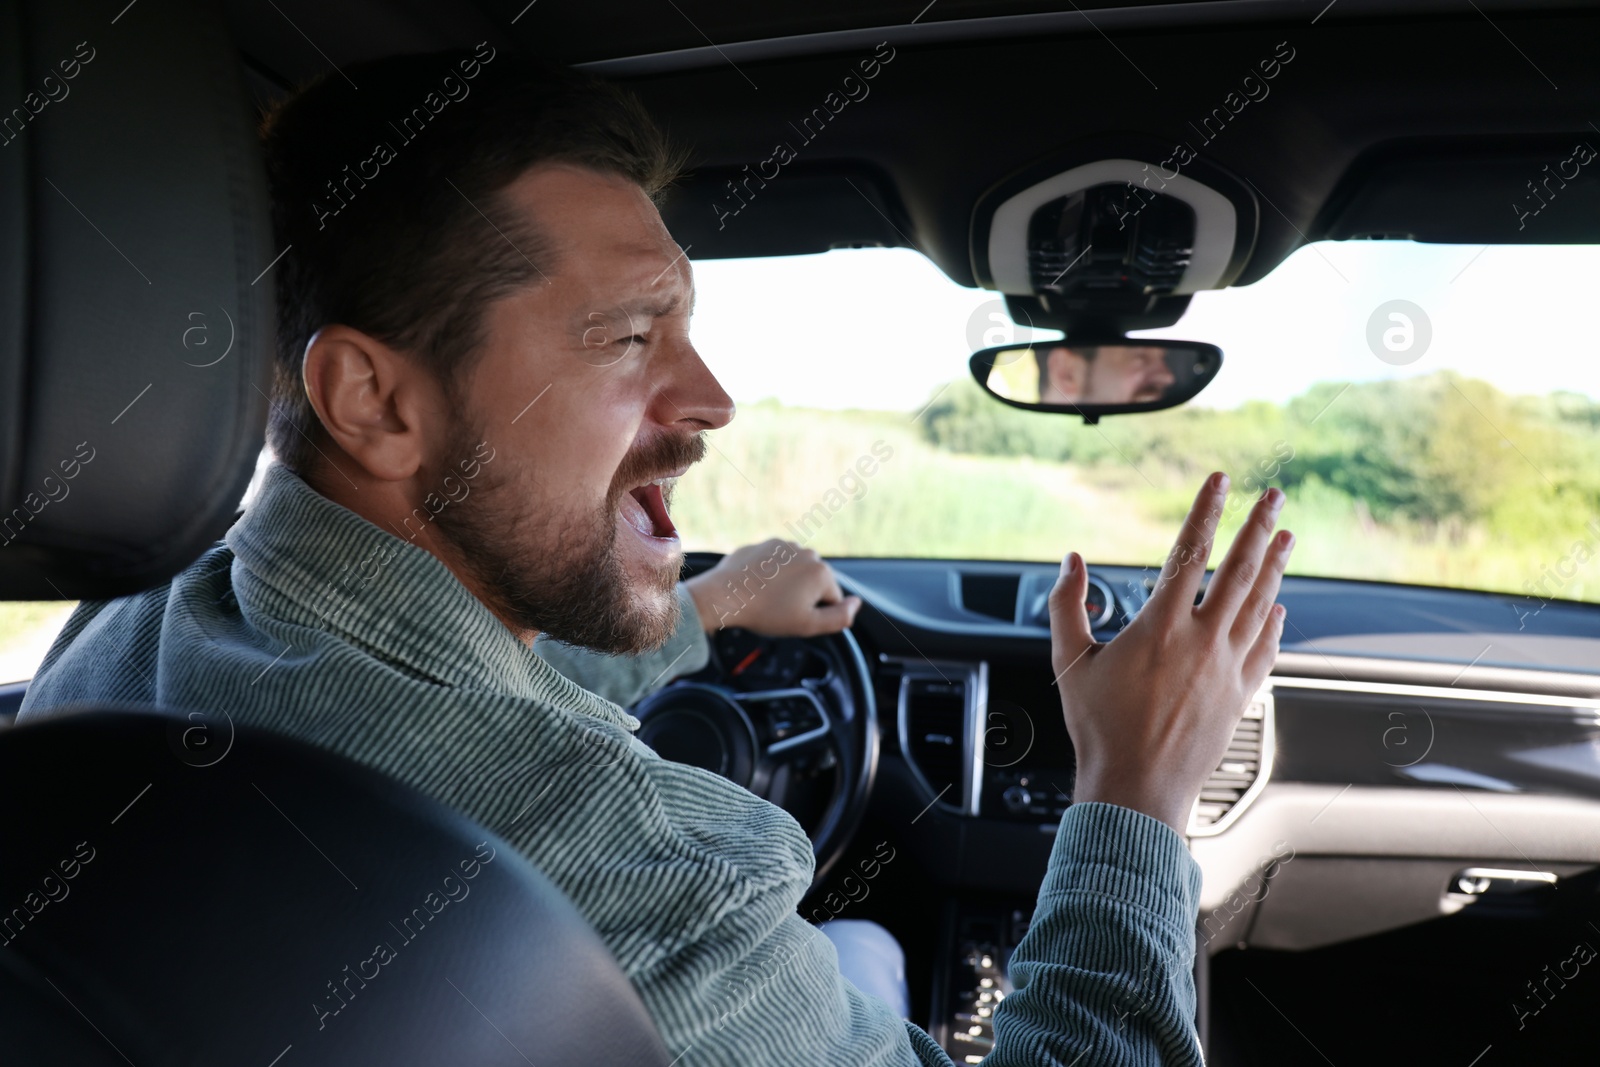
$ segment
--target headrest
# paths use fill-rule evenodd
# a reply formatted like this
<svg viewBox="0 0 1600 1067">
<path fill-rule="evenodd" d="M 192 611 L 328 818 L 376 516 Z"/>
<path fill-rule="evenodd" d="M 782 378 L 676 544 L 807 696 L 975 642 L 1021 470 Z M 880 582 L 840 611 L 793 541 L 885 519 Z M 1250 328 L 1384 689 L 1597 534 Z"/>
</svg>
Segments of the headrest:
<svg viewBox="0 0 1600 1067">
<path fill-rule="evenodd" d="M 197 557 L 231 522 L 263 444 L 273 337 L 272 244 L 265 179 L 236 55 L 218 5 L 191 0 L 125 8 L 17 0 L 0 3 L 0 159 L 0 599 L 103 598 L 131 593 L 163 581 Z"/>
</svg>

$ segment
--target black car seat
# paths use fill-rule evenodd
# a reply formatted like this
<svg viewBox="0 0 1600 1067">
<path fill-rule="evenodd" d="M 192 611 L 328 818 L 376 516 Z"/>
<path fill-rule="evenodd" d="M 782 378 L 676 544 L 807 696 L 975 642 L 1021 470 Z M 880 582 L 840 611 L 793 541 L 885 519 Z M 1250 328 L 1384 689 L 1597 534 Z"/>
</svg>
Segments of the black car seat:
<svg viewBox="0 0 1600 1067">
<path fill-rule="evenodd" d="M 592 929 L 563 896 L 510 847 L 464 817 L 358 765 L 289 739 L 234 727 L 225 713 L 86 706 L 0 733 L 0 1040 L 6 1065 L 380 1064 L 665 1064 L 668 1058 L 639 999 Z M 232 519 L 262 444 L 272 337 L 271 245 L 263 177 L 234 51 L 217 8 L 190 0 L 70 4 L 0 0 L 0 108 L 0 203 L 0 599 L 106 598 L 162 583 L 217 539 Z"/>
</svg>

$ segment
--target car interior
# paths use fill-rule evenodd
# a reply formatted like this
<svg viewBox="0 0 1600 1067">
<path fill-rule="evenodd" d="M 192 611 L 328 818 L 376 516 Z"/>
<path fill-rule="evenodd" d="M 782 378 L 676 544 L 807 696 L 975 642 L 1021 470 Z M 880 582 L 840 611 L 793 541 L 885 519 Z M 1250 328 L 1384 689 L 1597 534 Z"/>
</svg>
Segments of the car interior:
<svg viewBox="0 0 1600 1067">
<path fill-rule="evenodd" d="M 952 283 L 1002 300 L 1009 320 L 1090 350 L 1004 338 L 971 356 L 981 401 L 1072 435 L 1181 408 L 1229 370 L 1224 347 L 1160 336 L 1212 292 L 1261 284 L 1297 250 L 1323 242 L 1581 246 L 1600 242 L 1599 81 L 1600 2 L 1380 0 L 931 0 L 761 6 L 706 0 L 590 5 L 563 0 L 114 0 L 68 4 L 0 1 L 0 455 L 0 600 L 108 599 L 164 583 L 235 522 L 262 450 L 273 339 L 273 244 L 255 127 L 263 109 L 315 76 L 381 56 L 455 48 L 523 49 L 627 84 L 693 156 L 661 207 L 671 234 L 697 264 L 902 248 L 923 256 Z M 13 814 L 0 867 L 0 1016 L 7 1063 L 672 1063 L 639 1000 L 577 911 L 505 842 L 395 783 L 298 742 L 233 728 L 223 709 L 94 708 L 0 731 L 0 790 Z M 1190 847 L 1205 876 L 1196 939 L 1197 1027 L 1208 1063 L 1565 1063 L 1594 1045 L 1586 965 L 1600 942 L 1600 594 L 1524 596 L 1522 586 L 1364 580 L 1290 572 L 1279 597 L 1294 625 L 1189 820 Z M 828 637 L 771 639 L 731 626 L 712 634 L 710 664 L 639 701 L 640 737 L 664 756 L 721 773 L 792 812 L 812 837 L 818 872 L 803 917 L 874 919 L 905 946 L 912 1017 L 959 1063 L 981 1063 L 1073 782 L 1075 762 L 1052 672 L 1046 599 L 1060 564 L 1021 547 L 982 558 L 829 553 L 842 586 L 865 602 L 852 628 Z M 468 937 L 418 945 L 428 964 L 396 975 L 386 1008 L 324 1033 L 304 1005 L 334 992 L 344 963 L 309 951 L 342 924 L 406 914 L 414 885 L 493 869 Z M 1160 562 L 1090 557 L 1087 610 L 1097 639 L 1113 640 L 1151 597 Z M 309 907 L 295 886 L 331 873 L 299 826 L 314 819 L 318 845 L 367 871 L 343 906 Z M 1070 376 L 1126 358 L 1135 385 L 1096 396 Z M 26 680 L 0 686 L 7 723 L 26 694 Z M 1561 499 L 1586 521 L 1600 514 L 1597 494 Z M 72 468 L 70 508 L 43 487 Z M 1591 332 L 1580 387 L 1598 397 Z M 1012 515 L 980 515 L 1002 538 Z M 720 556 L 691 551 L 691 574 Z"/>
</svg>

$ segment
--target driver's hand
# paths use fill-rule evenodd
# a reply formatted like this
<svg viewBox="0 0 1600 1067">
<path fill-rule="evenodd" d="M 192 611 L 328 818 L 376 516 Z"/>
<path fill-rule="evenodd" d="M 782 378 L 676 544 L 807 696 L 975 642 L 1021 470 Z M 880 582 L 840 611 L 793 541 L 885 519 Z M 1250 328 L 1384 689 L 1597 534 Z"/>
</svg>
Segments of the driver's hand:
<svg viewBox="0 0 1600 1067">
<path fill-rule="evenodd" d="M 773 539 L 730 552 L 716 566 L 686 582 L 707 633 L 725 627 L 742 627 L 770 636 L 809 637 L 839 632 L 851 625 L 862 603 L 859 597 L 843 595 L 831 567 L 813 550 L 782 539 Z"/>
<path fill-rule="evenodd" d="M 1114 803 L 1148 814 L 1185 833 L 1190 810 L 1203 784 L 1225 753 L 1237 722 L 1275 663 L 1285 612 L 1274 600 L 1295 539 L 1288 531 L 1272 533 L 1284 495 L 1272 488 L 1257 503 L 1210 582 L 1201 605 L 1195 603 L 1226 496 L 1227 476 L 1216 472 L 1203 485 L 1151 597 L 1134 620 L 1108 644 L 1094 641 L 1085 611 L 1086 569 L 1077 553 L 1069 554 L 1049 598 L 1053 666 L 1077 760 L 1076 800 Z"/>
</svg>

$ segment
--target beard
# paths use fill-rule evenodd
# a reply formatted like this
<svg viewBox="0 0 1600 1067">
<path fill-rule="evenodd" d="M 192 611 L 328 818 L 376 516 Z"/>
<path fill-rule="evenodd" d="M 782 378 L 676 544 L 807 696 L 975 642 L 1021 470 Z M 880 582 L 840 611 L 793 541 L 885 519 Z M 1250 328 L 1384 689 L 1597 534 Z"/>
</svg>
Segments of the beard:
<svg viewBox="0 0 1600 1067">
<path fill-rule="evenodd" d="M 504 620 L 572 645 L 610 654 L 640 654 L 661 648 L 676 629 L 682 612 L 674 592 L 682 562 L 662 565 L 638 584 L 630 576 L 617 548 L 619 504 L 629 490 L 702 459 L 707 448 L 702 436 L 664 435 L 633 447 L 620 463 L 601 507 L 587 513 L 560 515 L 541 505 L 529 485 L 537 482 L 509 464 L 484 464 L 470 497 L 444 509 L 433 519 L 436 530 L 450 543 L 492 607 Z M 444 452 L 445 473 L 454 473 L 449 464 L 469 455 L 487 437 L 464 418 L 456 423 L 463 428 Z M 663 488 L 664 498 L 670 505 L 670 490 Z"/>
</svg>

